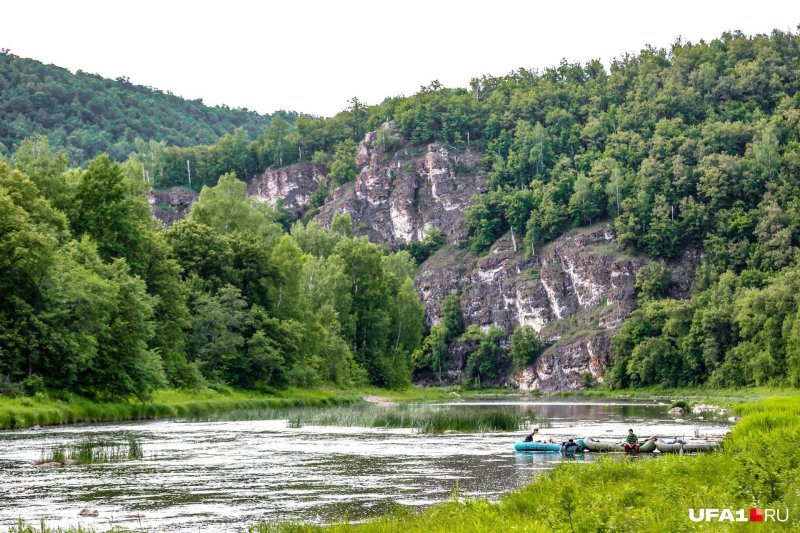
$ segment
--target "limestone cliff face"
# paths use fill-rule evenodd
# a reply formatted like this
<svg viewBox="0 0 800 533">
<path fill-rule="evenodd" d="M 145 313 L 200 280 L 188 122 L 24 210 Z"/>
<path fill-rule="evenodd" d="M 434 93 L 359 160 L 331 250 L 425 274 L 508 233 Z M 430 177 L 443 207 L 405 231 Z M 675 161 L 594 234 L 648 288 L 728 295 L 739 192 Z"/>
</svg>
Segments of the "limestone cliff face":
<svg viewBox="0 0 800 533">
<path fill-rule="evenodd" d="M 274 169 L 270 168 L 263 173 L 253 177 L 248 185 L 248 193 L 259 201 L 268 203 L 274 207 L 280 200 L 283 207 L 288 210 L 296 217 L 300 217 L 308 208 L 311 197 L 318 188 L 320 183 L 328 184 L 328 178 L 324 167 L 307 162 Z"/>
<path fill-rule="evenodd" d="M 367 236 L 376 243 L 396 243 L 422 239 L 427 228 L 435 227 L 442 231 L 451 243 L 466 240 L 466 227 L 462 215 L 472 196 L 484 189 L 484 178 L 477 170 L 481 155 L 468 149 L 456 154 L 437 144 L 431 144 L 423 149 L 408 147 L 389 153 L 384 152 L 374 133 L 368 133 L 359 146 L 356 158 L 359 173 L 354 183 L 345 184 L 333 191 L 315 219 L 328 226 L 336 212 L 348 213 L 354 221 L 354 234 Z"/>
<path fill-rule="evenodd" d="M 494 324 L 510 335 L 516 326 L 523 324 L 531 325 L 550 346 L 533 366 L 511 377 L 509 381 L 523 390 L 539 390 L 548 391 L 578 388 L 580 375 L 589 370 L 598 381 L 603 380 L 607 363 L 610 359 L 610 336 L 635 307 L 635 273 L 648 262 L 646 258 L 630 256 L 617 252 L 614 233 L 609 225 L 599 225 L 591 228 L 572 231 L 553 242 L 533 256 L 520 250 L 509 235 L 494 244 L 487 255 L 479 259 L 465 252 L 443 249 L 423 265 L 415 283 L 427 310 L 429 324 L 437 323 L 441 312 L 441 301 L 448 293 L 461 291 L 461 302 L 467 324 L 474 324 L 486 329 Z"/>
<path fill-rule="evenodd" d="M 165 226 L 168 227 L 180 220 L 186 217 L 191 207 L 198 198 L 198 194 L 192 190 L 176 187 L 175 188 L 158 190 L 152 191 L 149 196 L 149 202 L 152 214 Z"/>
</svg>

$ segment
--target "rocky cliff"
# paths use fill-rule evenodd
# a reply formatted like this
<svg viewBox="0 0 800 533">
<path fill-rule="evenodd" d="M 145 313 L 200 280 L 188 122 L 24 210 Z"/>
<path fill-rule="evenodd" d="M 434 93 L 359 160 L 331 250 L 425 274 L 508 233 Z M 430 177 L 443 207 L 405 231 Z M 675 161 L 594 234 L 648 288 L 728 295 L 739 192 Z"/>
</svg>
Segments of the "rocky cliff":
<svg viewBox="0 0 800 533">
<path fill-rule="evenodd" d="M 301 217 L 309 207 L 309 202 L 321 183 L 327 187 L 328 178 L 324 167 L 310 163 L 306 162 L 274 169 L 268 169 L 263 173 L 252 178 L 248 185 L 248 193 L 260 201 L 275 206 L 279 203 L 297 218 Z"/>
<path fill-rule="evenodd" d="M 505 383 L 526 391 L 551 391 L 580 388 L 582 375 L 589 371 L 595 380 L 602 382 L 611 356 L 611 336 L 636 307 L 635 281 L 637 272 L 649 259 L 617 251 L 615 232 L 608 223 L 572 230 L 532 255 L 509 235 L 498 240 L 486 255 L 479 258 L 464 248 L 467 238 L 463 213 L 473 195 L 485 190 L 485 177 L 480 170 L 481 153 L 470 149 L 454 151 L 435 143 L 420 148 L 403 144 L 390 124 L 384 126 L 395 139 L 396 150 L 386 150 L 375 133 L 368 133 L 357 149 L 356 161 L 358 172 L 356 180 L 333 190 L 314 219 L 327 226 L 338 211 L 351 215 L 355 235 L 367 235 L 373 242 L 393 244 L 421 239 L 427 229 L 434 227 L 443 232 L 449 243 L 421 266 L 415 284 L 425 308 L 428 325 L 439 322 L 443 297 L 458 293 L 467 325 L 498 326 L 509 336 L 519 324 L 532 325 L 548 347 L 534 365 L 506 378 Z M 270 169 L 252 179 L 247 190 L 260 201 L 283 206 L 299 218 L 309 209 L 312 196 L 321 185 L 329 186 L 325 168 L 309 163 L 301 163 L 278 169 Z M 691 251 L 672 267 L 676 277 L 671 296 L 682 296 L 688 289 L 699 254 Z M 470 346 L 457 339 L 449 346 L 450 381 L 461 380 Z M 189 210 L 192 199 L 162 198 L 157 205 L 175 205 L 174 211 Z"/>
<path fill-rule="evenodd" d="M 442 299 L 448 294 L 458 291 L 467 324 L 474 324 L 486 329 L 494 324 L 509 334 L 522 323 L 532 326 L 549 347 L 533 366 L 508 379 L 522 390 L 539 390 L 548 391 L 579 388 L 580 375 L 589 370 L 597 381 L 603 381 L 606 365 L 610 358 L 610 336 L 635 307 L 635 274 L 648 260 L 619 253 L 616 249 L 614 232 L 607 224 L 571 231 L 547 246 L 534 256 L 516 249 L 510 235 L 495 243 L 485 257 L 477 258 L 465 252 L 443 249 L 422 265 L 415 284 L 425 304 L 430 325 L 438 321 Z M 454 362 L 463 359 L 454 353 L 451 358 Z"/>
<path fill-rule="evenodd" d="M 177 221 L 186 217 L 191 207 L 198 198 L 198 194 L 190 189 L 179 187 L 174 188 L 155 190 L 150 193 L 149 200 L 151 211 L 156 218 L 163 224 L 168 227 Z"/>
<path fill-rule="evenodd" d="M 466 228 L 463 218 L 463 211 L 474 194 L 484 190 L 484 176 L 478 170 L 480 154 L 468 149 L 454 154 L 439 144 L 432 144 L 422 148 L 408 146 L 390 153 L 384 152 L 374 133 L 369 133 L 360 145 L 357 155 L 358 175 L 354 183 L 346 184 L 334 190 L 316 217 L 321 223 L 329 225 L 335 213 L 342 212 L 349 214 L 354 222 L 354 232 L 359 235 L 365 235 L 375 242 L 396 243 L 422 239 L 426 230 L 435 227 L 442 231 L 450 242 L 463 242 L 466 238 Z"/>
</svg>

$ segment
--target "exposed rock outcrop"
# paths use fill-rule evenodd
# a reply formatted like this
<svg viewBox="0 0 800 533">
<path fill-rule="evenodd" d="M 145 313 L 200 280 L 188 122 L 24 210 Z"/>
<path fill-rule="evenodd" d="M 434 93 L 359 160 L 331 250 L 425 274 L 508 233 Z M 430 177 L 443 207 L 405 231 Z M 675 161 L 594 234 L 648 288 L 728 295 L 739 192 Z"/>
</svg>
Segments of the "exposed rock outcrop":
<svg viewBox="0 0 800 533">
<path fill-rule="evenodd" d="M 321 183 L 327 185 L 328 177 L 324 167 L 306 162 L 275 169 L 271 168 L 259 175 L 253 177 L 248 186 L 248 194 L 254 197 L 259 201 L 268 203 L 274 207 L 280 201 L 283 207 L 289 211 L 296 217 L 302 216 L 308 208 L 312 196 L 316 191 Z"/>
<path fill-rule="evenodd" d="M 545 392 L 575 389 L 581 387 L 580 378 L 588 370 L 597 380 L 602 381 L 606 367 L 610 360 L 611 353 L 610 346 L 610 336 L 606 330 L 579 336 L 568 341 L 559 342 L 539 358 L 535 365 L 524 369 L 513 377 L 518 388 L 525 393 L 536 389 Z"/>
<path fill-rule="evenodd" d="M 589 370 L 597 381 L 602 381 L 610 355 L 610 336 L 635 307 L 635 274 L 649 260 L 617 252 L 613 229 L 608 225 L 602 224 L 567 233 L 532 256 L 517 249 L 510 235 L 494 244 L 487 255 L 477 260 L 470 254 L 443 248 L 421 267 L 416 286 L 425 305 L 430 325 L 436 323 L 441 312 L 441 301 L 448 293 L 460 291 L 466 323 L 484 327 L 496 326 L 509 334 L 520 324 L 531 325 L 550 346 L 534 365 L 517 374 L 510 380 L 522 389 L 547 391 L 579 388 L 581 374 Z"/>
<path fill-rule="evenodd" d="M 192 206 L 197 200 L 198 194 L 190 189 L 179 187 L 173 187 L 175 188 L 155 190 L 150 193 L 149 200 L 151 211 L 158 220 L 167 227 L 186 217 Z"/>
<path fill-rule="evenodd" d="M 356 158 L 359 173 L 354 183 L 349 183 L 335 189 L 315 219 L 329 226 L 335 213 L 344 212 L 351 216 L 356 234 L 365 235 L 375 242 L 396 243 L 422 239 L 426 230 L 436 226 L 451 242 L 463 242 L 466 238 L 466 226 L 463 219 L 463 211 L 472 196 L 484 189 L 484 177 L 478 170 L 481 155 L 469 149 L 456 154 L 437 144 L 428 145 L 420 154 L 419 148 L 405 147 L 391 153 L 386 153 L 374 133 L 369 133 L 359 145 Z"/>
</svg>

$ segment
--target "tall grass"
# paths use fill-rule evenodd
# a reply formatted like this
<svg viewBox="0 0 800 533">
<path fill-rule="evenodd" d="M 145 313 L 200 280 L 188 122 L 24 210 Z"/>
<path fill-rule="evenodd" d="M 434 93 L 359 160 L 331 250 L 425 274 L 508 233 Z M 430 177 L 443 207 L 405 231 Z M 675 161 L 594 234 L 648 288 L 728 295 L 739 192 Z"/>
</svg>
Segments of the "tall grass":
<svg viewBox="0 0 800 533">
<path fill-rule="evenodd" d="M 406 404 L 393 407 L 357 406 L 324 410 L 303 410 L 292 412 L 288 419 L 288 427 L 301 427 L 306 425 L 393 428 L 410 428 L 422 433 L 435 434 L 447 431 L 470 432 L 516 431 L 534 422 L 546 427 L 548 421 L 539 419 L 531 412 L 522 413 L 506 408 L 487 408 L 480 406 L 445 406 L 411 405 Z"/>
<path fill-rule="evenodd" d="M 189 391 L 172 389 L 157 391 L 151 402 L 106 402 L 93 400 L 68 393 L 63 399 L 37 398 L 9 398 L 0 396 L 0 430 L 30 427 L 36 425 L 51 425 L 165 418 L 182 418 L 189 417 L 197 419 L 234 411 L 251 411 L 253 416 L 260 416 L 256 411 L 293 408 L 343 406 L 360 403 L 364 394 L 381 397 L 391 401 L 410 402 L 441 400 L 450 400 L 465 396 L 509 394 L 510 390 L 467 391 L 457 388 L 413 387 L 402 390 L 389 390 L 367 387 L 358 389 L 298 389 L 294 388 L 269 390 L 262 393 L 235 391 L 218 392 L 213 390 Z"/>
<path fill-rule="evenodd" d="M 40 522 L 38 527 L 27 523 L 20 518 L 17 523 L 9 528 L 9 533 L 98 533 L 94 528 L 86 528 L 82 526 L 74 526 L 67 528 L 56 527 L 52 528 L 46 525 L 44 521 Z M 123 533 L 129 531 L 118 526 L 112 526 L 111 528 L 102 530 L 107 533 Z"/>
<path fill-rule="evenodd" d="M 115 462 L 130 460 L 142 459 L 144 455 L 140 441 L 135 436 L 128 436 L 126 442 L 111 441 L 88 438 L 71 445 L 61 445 L 43 450 L 39 462 L 41 464 L 54 462 L 59 463 L 73 462 L 77 464 L 89 464 Z"/>
<path fill-rule="evenodd" d="M 235 410 L 284 409 L 288 408 L 348 405 L 361 401 L 359 396 L 335 392 L 305 393 L 301 391 L 289 391 L 286 396 L 270 396 L 242 393 L 223 394 L 210 391 L 195 393 L 176 391 L 164 391 L 157 394 L 152 402 L 100 402 L 77 396 L 68 396 L 66 400 L 40 399 L 23 398 L 19 399 L 0 398 L 0 429 L 26 428 L 36 425 L 54 425 L 74 423 L 171 418 L 201 417 Z"/>
</svg>

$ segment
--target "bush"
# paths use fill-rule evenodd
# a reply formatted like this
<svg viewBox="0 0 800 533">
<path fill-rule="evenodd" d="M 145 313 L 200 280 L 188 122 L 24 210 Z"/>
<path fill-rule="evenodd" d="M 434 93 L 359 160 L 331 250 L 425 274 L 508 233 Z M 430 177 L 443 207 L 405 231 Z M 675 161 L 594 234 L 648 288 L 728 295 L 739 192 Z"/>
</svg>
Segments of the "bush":
<svg viewBox="0 0 800 533">
<path fill-rule="evenodd" d="M 691 406 L 687 401 L 681 400 L 677 400 L 671 404 L 670 408 L 676 408 L 676 407 L 684 409 L 684 411 L 688 412 L 691 411 Z"/>
<path fill-rule="evenodd" d="M 25 394 L 29 396 L 33 396 L 37 394 L 37 393 L 42 394 L 46 391 L 44 380 L 40 375 L 34 374 L 22 381 L 21 387 Z"/>
<path fill-rule="evenodd" d="M 511 340 L 510 354 L 515 367 L 518 369 L 534 364 L 544 348 L 544 346 L 533 327 L 526 325 L 521 325 L 514 330 Z"/>
<path fill-rule="evenodd" d="M 580 386 L 585 389 L 590 389 L 596 386 L 597 382 L 594 376 L 591 372 L 587 370 L 581 374 L 579 381 Z"/>
</svg>

